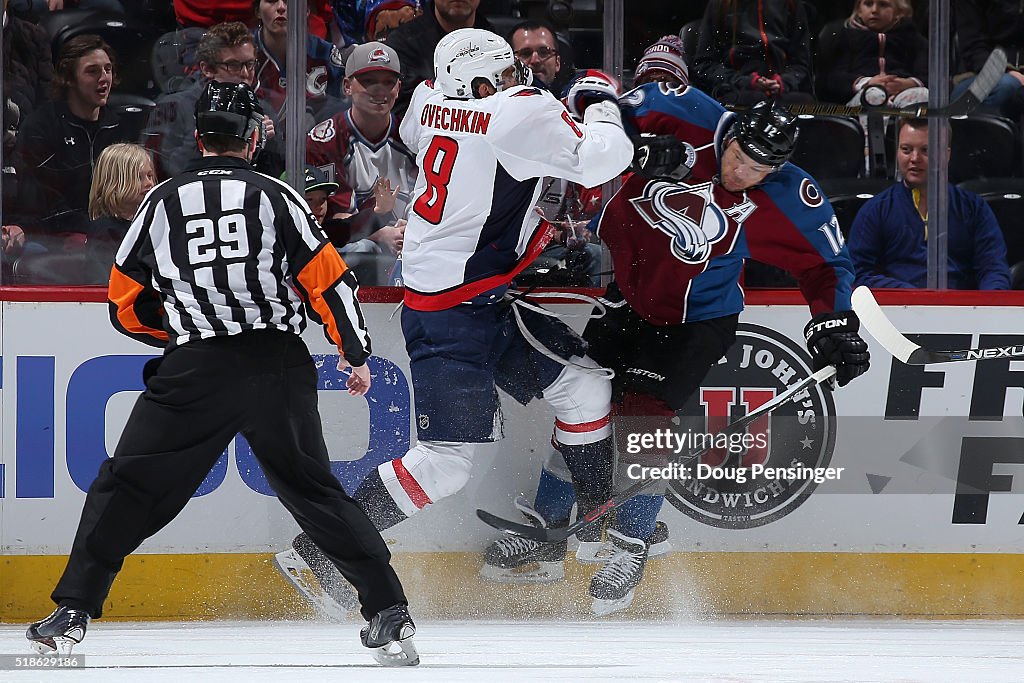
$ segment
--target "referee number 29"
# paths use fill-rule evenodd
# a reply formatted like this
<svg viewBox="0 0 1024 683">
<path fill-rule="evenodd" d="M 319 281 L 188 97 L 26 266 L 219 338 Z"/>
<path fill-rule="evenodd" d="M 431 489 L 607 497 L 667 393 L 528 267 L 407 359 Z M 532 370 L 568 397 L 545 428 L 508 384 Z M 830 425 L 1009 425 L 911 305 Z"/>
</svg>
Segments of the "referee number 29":
<svg viewBox="0 0 1024 683">
<path fill-rule="evenodd" d="M 427 222 L 435 225 L 440 223 L 448 194 L 448 190 L 459 145 L 456 140 L 442 136 L 434 136 L 424 156 L 423 165 L 423 175 L 427 186 L 414 204 L 414 211 Z"/>
<path fill-rule="evenodd" d="M 248 256 L 249 250 L 244 216 L 240 213 L 225 214 L 218 218 L 216 224 L 209 218 L 192 219 L 186 223 L 185 230 L 189 236 L 187 246 L 189 262 L 194 266 L 212 262 L 219 256 L 224 259 L 242 259 Z"/>
</svg>

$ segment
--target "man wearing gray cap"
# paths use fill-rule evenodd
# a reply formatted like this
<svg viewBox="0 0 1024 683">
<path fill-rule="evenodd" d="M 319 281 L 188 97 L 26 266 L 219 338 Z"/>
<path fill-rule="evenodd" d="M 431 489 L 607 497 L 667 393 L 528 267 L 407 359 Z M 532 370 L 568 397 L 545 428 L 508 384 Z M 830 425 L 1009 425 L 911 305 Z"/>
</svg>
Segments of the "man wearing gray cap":
<svg viewBox="0 0 1024 683">
<path fill-rule="evenodd" d="M 344 223 L 352 229 L 332 232 L 331 222 L 325 223 L 325 229 L 335 245 L 348 255 L 359 253 L 371 254 L 377 271 L 385 274 L 398 255 L 402 232 L 394 224 L 405 216 L 409 199 L 417 174 L 415 159 L 399 138 L 397 121 L 392 112 L 399 91 L 401 67 L 397 53 L 390 47 L 380 42 L 369 42 L 356 46 L 347 59 L 343 89 L 352 103 L 350 108 L 318 124 L 310 131 L 307 141 L 307 163 L 325 170 L 330 178 L 339 184 L 339 190 L 330 198 L 327 215 L 329 219 L 350 219 Z M 360 278 L 364 285 L 384 284 L 368 279 Z"/>
</svg>

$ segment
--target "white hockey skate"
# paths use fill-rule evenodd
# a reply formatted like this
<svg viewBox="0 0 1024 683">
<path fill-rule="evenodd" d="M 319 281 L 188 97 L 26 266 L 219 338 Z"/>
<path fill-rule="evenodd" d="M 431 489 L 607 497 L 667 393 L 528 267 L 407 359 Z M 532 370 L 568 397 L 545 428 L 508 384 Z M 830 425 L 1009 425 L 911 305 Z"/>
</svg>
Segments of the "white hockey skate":
<svg viewBox="0 0 1024 683">
<path fill-rule="evenodd" d="M 322 572 L 327 575 L 320 580 L 302 555 L 315 560 L 311 554 L 311 549 L 305 546 L 313 544 L 304 533 L 293 539 L 293 547 L 276 554 L 274 558 L 274 565 L 289 583 L 305 597 L 316 609 L 321 616 L 332 621 L 344 621 L 353 613 L 358 613 L 360 606 L 354 590 L 329 561 L 320 563 Z M 316 555 L 321 556 L 322 552 L 314 547 Z M 327 582 L 327 588 L 322 583 Z"/>
<path fill-rule="evenodd" d="M 486 549 L 480 575 L 485 580 L 498 583 L 535 584 L 550 583 L 564 579 L 564 561 L 567 549 L 567 541 L 544 543 L 516 536 L 509 536 L 495 541 Z M 547 523 L 525 498 L 520 495 L 514 500 L 514 505 L 527 519 L 530 523 L 542 528 L 547 528 Z"/>
<path fill-rule="evenodd" d="M 597 616 L 604 616 L 628 608 L 633 600 L 636 589 L 642 579 L 647 558 L 649 546 L 645 541 L 629 537 L 614 529 L 607 529 L 609 543 L 615 548 L 615 552 L 595 574 L 588 590 L 593 599 L 592 606 L 592 613 Z"/>
<path fill-rule="evenodd" d="M 594 524 L 576 533 L 580 542 L 575 554 L 579 563 L 603 563 L 612 557 L 618 550 L 610 541 L 601 538 L 600 534 L 603 530 L 599 524 Z M 665 522 L 657 521 L 654 532 L 649 540 L 649 548 L 648 559 L 667 554 L 672 551 L 672 546 L 669 540 L 669 531 Z"/>
</svg>

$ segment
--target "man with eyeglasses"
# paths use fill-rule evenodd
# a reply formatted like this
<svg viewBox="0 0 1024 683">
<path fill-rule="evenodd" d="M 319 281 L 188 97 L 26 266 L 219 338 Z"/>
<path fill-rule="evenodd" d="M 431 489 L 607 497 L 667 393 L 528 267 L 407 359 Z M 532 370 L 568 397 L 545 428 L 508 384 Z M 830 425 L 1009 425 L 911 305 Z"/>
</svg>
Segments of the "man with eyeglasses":
<svg viewBox="0 0 1024 683">
<path fill-rule="evenodd" d="M 401 88 L 393 111 L 400 119 L 404 114 L 413 92 L 420 83 L 434 77 L 433 53 L 436 46 L 444 36 L 457 29 L 464 28 L 475 28 L 494 31 L 493 27 L 478 10 L 481 0 L 433 0 L 424 9 L 424 13 L 416 19 L 396 27 L 384 41 L 396 51 L 402 64 Z"/>
<path fill-rule="evenodd" d="M 541 85 L 559 96 L 573 73 L 573 66 L 567 62 L 564 70 L 562 57 L 559 53 L 557 40 L 554 29 L 544 22 L 530 20 L 522 22 L 513 27 L 508 36 L 508 40 L 520 62 L 532 70 L 534 78 L 534 85 Z"/>
<path fill-rule="evenodd" d="M 225 22 L 212 27 L 201 37 L 195 57 L 200 70 L 192 85 L 178 92 L 166 94 L 159 99 L 144 131 L 142 143 L 155 153 L 157 171 L 161 180 L 178 175 L 189 163 L 201 157 L 195 138 L 194 108 L 209 81 L 253 85 L 257 62 L 253 38 L 249 29 L 242 22 Z M 268 140 L 255 165 L 257 170 L 276 177 L 284 170 L 284 156 L 281 142 L 275 134 L 275 123 L 269 114 L 264 119 L 265 133 Z M 271 111 L 265 102 L 260 102 L 265 111 Z"/>
</svg>

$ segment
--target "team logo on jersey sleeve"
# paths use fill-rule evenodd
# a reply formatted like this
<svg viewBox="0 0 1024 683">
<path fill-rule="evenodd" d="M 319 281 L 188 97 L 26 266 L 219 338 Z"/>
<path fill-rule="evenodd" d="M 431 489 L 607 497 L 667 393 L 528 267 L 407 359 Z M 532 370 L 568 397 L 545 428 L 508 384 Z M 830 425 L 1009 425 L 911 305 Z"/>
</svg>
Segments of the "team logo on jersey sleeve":
<svg viewBox="0 0 1024 683">
<path fill-rule="evenodd" d="M 828 468 L 835 444 L 835 406 L 830 392 L 817 385 L 747 427 L 745 442 L 724 446 L 718 442 L 697 460 L 686 464 L 693 476 L 671 480 L 666 498 L 684 514 L 707 525 L 720 528 L 747 529 L 766 525 L 792 512 L 808 498 L 818 485 L 808 471 Z M 740 323 L 736 341 L 724 358 L 709 371 L 700 388 L 680 411 L 680 421 L 688 430 L 709 435 L 718 434 L 726 425 L 766 403 L 812 372 L 808 355 L 800 345 L 776 331 L 757 325 Z M 773 476 L 750 477 L 754 465 Z M 736 468 L 746 468 L 747 476 L 735 476 Z"/>
<path fill-rule="evenodd" d="M 712 247 L 729 232 L 729 219 L 720 207 L 714 203 L 712 182 L 692 186 L 655 180 L 647 184 L 641 197 L 629 200 L 636 210 L 647 223 L 671 237 L 670 246 L 672 255 L 686 264 L 700 264 L 710 257 Z"/>
<path fill-rule="evenodd" d="M 333 118 L 324 121 L 318 124 L 310 131 L 309 135 L 312 140 L 323 143 L 331 140 L 336 136 L 336 131 Z"/>
<path fill-rule="evenodd" d="M 804 178 L 801 182 L 799 190 L 799 195 L 802 202 L 810 208 L 815 208 L 819 207 L 823 204 L 824 198 L 816 186 L 808 178 Z"/>
</svg>

